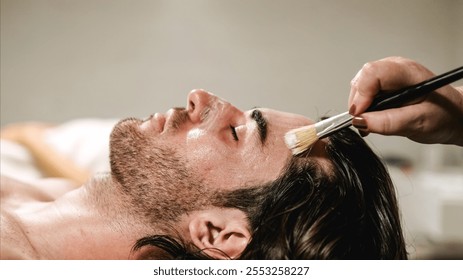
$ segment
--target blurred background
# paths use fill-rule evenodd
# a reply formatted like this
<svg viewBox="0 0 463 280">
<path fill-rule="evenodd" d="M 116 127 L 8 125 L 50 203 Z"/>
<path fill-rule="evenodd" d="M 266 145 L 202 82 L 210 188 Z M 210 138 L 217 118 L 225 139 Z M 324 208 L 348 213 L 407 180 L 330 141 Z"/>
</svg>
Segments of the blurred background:
<svg viewBox="0 0 463 280">
<path fill-rule="evenodd" d="M 204 88 L 245 110 L 258 105 L 301 114 L 315 119 L 323 115 L 346 111 L 351 80 L 364 63 L 389 56 L 399 55 L 419 61 L 437 74 L 463 65 L 463 0 L 387 0 L 382 1 L 356 0 L 288 0 L 282 1 L 260 0 L 111 0 L 1 0 L 1 125 L 32 120 L 59 123 L 80 118 L 114 119 L 131 116 L 144 117 L 159 111 L 163 112 L 174 106 L 186 106 L 186 95 L 192 88 Z M 441 145 L 422 145 L 401 138 L 370 135 L 365 139 L 388 163 L 398 191 L 411 258 L 463 258 L 463 148 Z"/>
</svg>

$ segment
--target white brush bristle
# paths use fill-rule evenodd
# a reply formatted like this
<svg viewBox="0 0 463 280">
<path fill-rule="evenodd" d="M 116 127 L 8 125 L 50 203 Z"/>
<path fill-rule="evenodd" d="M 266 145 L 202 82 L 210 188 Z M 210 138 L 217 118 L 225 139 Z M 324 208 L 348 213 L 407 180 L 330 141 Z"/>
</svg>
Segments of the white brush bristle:
<svg viewBox="0 0 463 280">
<path fill-rule="evenodd" d="M 312 144 L 318 140 L 317 132 L 314 125 L 307 126 L 291 130 L 285 134 L 285 142 L 287 146 L 291 149 L 293 154 L 296 155 L 301 153 L 307 150 Z"/>
</svg>

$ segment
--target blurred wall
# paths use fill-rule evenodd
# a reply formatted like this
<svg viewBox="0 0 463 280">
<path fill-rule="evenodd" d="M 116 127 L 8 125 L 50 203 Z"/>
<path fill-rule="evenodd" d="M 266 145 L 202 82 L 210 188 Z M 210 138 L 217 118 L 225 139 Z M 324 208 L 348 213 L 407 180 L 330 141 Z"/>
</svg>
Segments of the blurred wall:
<svg viewBox="0 0 463 280">
<path fill-rule="evenodd" d="M 463 18 L 462 14 L 463 10 L 463 1 L 459 0 L 456 0 L 455 6 L 452 17 L 455 19 L 454 32 L 454 37 L 456 41 L 455 44 L 455 51 L 456 61 L 457 61 L 461 64 L 463 64 Z M 460 80 L 459 85 L 463 85 L 463 81 L 462 83 Z"/>
<path fill-rule="evenodd" d="M 445 71 L 463 64 L 463 19 L 463 1 L 453 0 L 387 0 L 381 1 L 359 0 L 349 1 L 335 0 L 287 0 L 283 1 L 253 0 L 224 1 L 214 0 L 185 1 L 181 0 L 1 0 L 1 125 L 28 120 L 59 122 L 82 117 L 115 118 L 130 116 L 143 117 L 157 111 L 165 111 L 171 107 L 186 104 L 186 95 L 192 88 L 203 88 L 213 92 L 243 109 L 260 106 L 295 112 L 314 118 L 347 110 L 347 100 L 350 80 L 365 62 L 393 55 L 400 55 L 418 60 L 437 73 Z M 369 136 L 368 140 L 381 154 L 399 154 L 420 163 L 424 156 L 425 146 L 395 137 Z M 441 149 L 447 154 L 462 157 L 461 148 L 447 147 Z"/>
</svg>

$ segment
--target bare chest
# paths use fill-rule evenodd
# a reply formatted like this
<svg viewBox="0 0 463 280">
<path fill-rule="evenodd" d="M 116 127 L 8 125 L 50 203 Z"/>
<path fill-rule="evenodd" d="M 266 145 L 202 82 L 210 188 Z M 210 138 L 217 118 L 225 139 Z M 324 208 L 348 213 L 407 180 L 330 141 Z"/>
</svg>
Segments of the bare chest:
<svg viewBox="0 0 463 280">
<path fill-rule="evenodd" d="M 37 259 L 38 256 L 35 253 L 27 237 L 19 223 L 17 218 L 15 214 L 8 211 L 2 208 L 0 219 L 0 259 Z"/>
<path fill-rule="evenodd" d="M 1 213 L 0 220 L 0 259 L 35 259 L 37 258 L 27 236 L 22 227 L 20 221 L 18 214 L 22 212 L 31 211 L 43 206 L 44 202 L 51 201 L 51 197 L 37 188 L 6 177 L 2 177 L 0 189 L 0 209 Z"/>
</svg>

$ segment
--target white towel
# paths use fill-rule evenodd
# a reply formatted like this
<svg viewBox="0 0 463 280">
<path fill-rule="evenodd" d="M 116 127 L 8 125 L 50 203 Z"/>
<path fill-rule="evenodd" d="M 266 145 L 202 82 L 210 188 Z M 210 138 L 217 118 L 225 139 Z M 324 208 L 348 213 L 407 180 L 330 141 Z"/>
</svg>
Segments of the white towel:
<svg viewBox="0 0 463 280">
<path fill-rule="evenodd" d="M 89 170 L 92 174 L 109 171 L 109 135 L 117 120 L 113 119 L 77 119 L 46 129 L 44 136 L 44 141 L 58 152 L 70 159 L 78 166 Z M 22 145 L 6 140 L 1 140 L 0 145 L 1 164 L 0 169 L 1 174 L 25 181 L 31 181 L 44 176 L 36 166 L 33 158 L 27 149 Z"/>
</svg>

